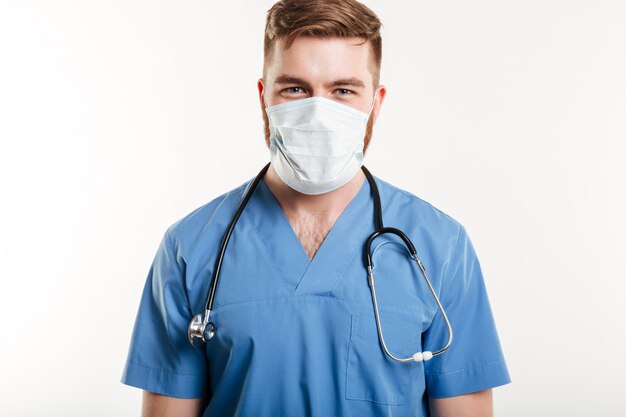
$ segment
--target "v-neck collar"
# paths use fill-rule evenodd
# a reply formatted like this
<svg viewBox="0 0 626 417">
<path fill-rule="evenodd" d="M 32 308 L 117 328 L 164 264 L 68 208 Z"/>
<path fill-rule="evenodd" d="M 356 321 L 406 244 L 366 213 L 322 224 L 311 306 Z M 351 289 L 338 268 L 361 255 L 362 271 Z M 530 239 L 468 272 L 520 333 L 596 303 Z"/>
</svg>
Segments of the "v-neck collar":
<svg viewBox="0 0 626 417">
<path fill-rule="evenodd" d="M 300 241 L 279 204 L 264 180 L 260 182 L 251 202 L 258 206 L 258 210 L 254 210 L 256 231 L 267 247 L 269 254 L 287 286 L 292 289 L 294 294 L 317 293 L 329 292 L 349 265 L 356 252 L 361 250 L 366 237 L 374 229 L 373 214 L 373 204 L 371 200 L 369 182 L 365 179 L 359 190 L 338 218 L 325 238 L 312 260 L 309 259 Z"/>
</svg>

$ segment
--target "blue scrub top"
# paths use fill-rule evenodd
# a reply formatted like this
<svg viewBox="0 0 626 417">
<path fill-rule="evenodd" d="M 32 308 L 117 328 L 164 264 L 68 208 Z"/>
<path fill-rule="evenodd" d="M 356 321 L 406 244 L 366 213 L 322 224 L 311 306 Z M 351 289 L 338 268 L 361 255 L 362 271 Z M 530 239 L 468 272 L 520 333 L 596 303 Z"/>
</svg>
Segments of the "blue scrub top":
<svg viewBox="0 0 626 417">
<path fill-rule="evenodd" d="M 479 263 L 467 233 L 457 221 L 415 196 L 376 178 L 380 193 L 385 226 L 398 227 L 412 240 L 454 328 L 454 339 L 450 350 L 424 363 L 397 363 L 385 355 L 379 343 L 363 258 L 364 242 L 375 226 L 373 200 L 367 180 L 336 222 L 311 262 L 266 182 L 261 181 L 238 222 L 227 249 L 211 316 L 217 335 L 201 349 L 192 348 L 187 339 L 187 327 L 193 315 L 203 312 L 218 249 L 225 230 L 251 181 L 202 206 L 167 228 L 147 277 L 121 382 L 163 395 L 182 398 L 210 397 L 204 416 L 428 416 L 428 398 L 450 397 L 490 388 L 510 382 L 493 319 Z M 402 246 L 395 244 L 378 245 L 398 238 L 387 235 L 375 240 L 374 272 L 382 325 L 387 346 L 394 355 L 406 357 L 423 350 L 435 351 L 445 345 L 448 335 L 440 313 L 419 271 Z"/>
</svg>

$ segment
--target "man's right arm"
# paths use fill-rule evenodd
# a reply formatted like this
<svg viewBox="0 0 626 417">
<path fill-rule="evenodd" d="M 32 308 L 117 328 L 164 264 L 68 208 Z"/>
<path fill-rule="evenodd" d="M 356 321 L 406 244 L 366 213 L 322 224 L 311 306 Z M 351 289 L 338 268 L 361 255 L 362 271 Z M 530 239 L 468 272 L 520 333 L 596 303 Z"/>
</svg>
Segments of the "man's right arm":
<svg viewBox="0 0 626 417">
<path fill-rule="evenodd" d="M 200 417 L 202 413 L 203 398 L 184 399 L 165 396 L 157 394 L 144 390 L 143 393 L 142 417 Z"/>
</svg>

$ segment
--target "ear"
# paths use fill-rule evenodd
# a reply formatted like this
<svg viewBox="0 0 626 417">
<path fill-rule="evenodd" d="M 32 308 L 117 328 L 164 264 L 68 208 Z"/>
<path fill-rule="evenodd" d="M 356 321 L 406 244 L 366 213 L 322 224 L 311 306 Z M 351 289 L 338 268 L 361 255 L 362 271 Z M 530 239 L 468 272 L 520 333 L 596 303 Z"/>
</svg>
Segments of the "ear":
<svg viewBox="0 0 626 417">
<path fill-rule="evenodd" d="M 259 101 L 263 112 L 265 109 L 264 91 L 265 91 L 264 83 L 262 78 L 259 78 L 257 82 L 258 93 L 259 95 Z"/>
<path fill-rule="evenodd" d="M 377 119 L 381 109 L 383 103 L 386 96 L 386 88 L 384 85 L 380 85 L 376 90 L 374 96 L 374 104 L 372 109 L 373 119 L 374 124 Z"/>
</svg>

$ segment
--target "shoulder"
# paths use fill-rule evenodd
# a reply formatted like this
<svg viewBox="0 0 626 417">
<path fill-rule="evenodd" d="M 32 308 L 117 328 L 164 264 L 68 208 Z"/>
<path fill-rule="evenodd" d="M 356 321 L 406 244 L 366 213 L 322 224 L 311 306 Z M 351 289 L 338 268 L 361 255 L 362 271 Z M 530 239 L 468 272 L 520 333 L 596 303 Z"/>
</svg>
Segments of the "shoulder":
<svg viewBox="0 0 626 417">
<path fill-rule="evenodd" d="M 463 229 L 463 227 L 460 222 L 439 208 L 410 192 L 393 185 L 377 177 L 375 177 L 380 192 L 383 212 L 383 217 L 390 220 L 386 221 L 386 225 L 393 226 L 396 222 L 403 227 L 416 228 L 434 233 L 441 236 L 444 235 L 457 237 Z"/>
<path fill-rule="evenodd" d="M 222 194 L 190 212 L 170 225 L 166 231 L 166 235 L 172 242 L 190 241 L 194 241 L 198 239 L 200 235 L 215 229 L 225 227 L 228 223 L 243 197 L 252 180 L 249 180 L 237 187 Z"/>
<path fill-rule="evenodd" d="M 380 192 L 383 218 L 385 226 L 398 228 L 404 232 L 412 241 L 425 265 L 429 265 L 430 269 L 443 271 L 450 262 L 457 247 L 465 238 L 466 232 L 461 223 L 441 209 L 408 191 L 404 190 L 378 178 L 375 178 Z"/>
</svg>

